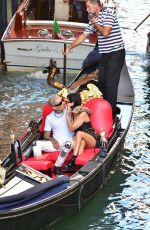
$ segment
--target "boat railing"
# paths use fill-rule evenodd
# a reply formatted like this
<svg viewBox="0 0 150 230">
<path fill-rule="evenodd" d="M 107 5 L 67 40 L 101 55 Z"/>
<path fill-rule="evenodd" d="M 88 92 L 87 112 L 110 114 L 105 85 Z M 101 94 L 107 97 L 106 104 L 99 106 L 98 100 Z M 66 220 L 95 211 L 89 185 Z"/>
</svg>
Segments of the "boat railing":
<svg viewBox="0 0 150 230">
<path fill-rule="evenodd" d="M 54 23 L 54 21 L 48 20 L 45 21 L 41 20 L 26 20 L 26 25 L 29 26 L 33 26 L 44 25 L 42 26 L 46 25 L 44 26 L 53 25 Z M 66 26 L 64 25 L 68 26 L 72 27 L 71 26 L 80 28 L 84 28 L 86 27 L 86 23 L 71 22 L 65 21 L 67 22 L 63 21 L 58 21 L 58 24 L 61 26 Z"/>
</svg>

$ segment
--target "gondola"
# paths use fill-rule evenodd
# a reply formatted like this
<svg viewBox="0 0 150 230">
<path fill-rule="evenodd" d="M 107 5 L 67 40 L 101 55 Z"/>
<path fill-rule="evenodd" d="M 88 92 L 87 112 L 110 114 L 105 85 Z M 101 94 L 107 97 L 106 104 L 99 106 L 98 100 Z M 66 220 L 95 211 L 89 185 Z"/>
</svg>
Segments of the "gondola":
<svg viewBox="0 0 150 230">
<path fill-rule="evenodd" d="M 75 167 L 68 170 L 65 167 L 71 156 L 72 151 L 68 156 L 62 168 L 64 176 L 58 177 L 54 174 L 54 163 L 59 153 L 58 152 L 48 153 L 43 152 L 42 156 L 36 157 L 33 156 L 32 148 L 35 141 L 42 138 L 42 128 L 45 117 L 51 110 L 46 103 L 43 109 L 43 114 L 40 121 L 31 121 L 29 128 L 25 134 L 19 139 L 11 141 L 11 151 L 2 162 L 0 171 L 1 175 L 0 202 L 0 228 L 4 230 L 23 230 L 28 228 L 28 230 L 40 229 L 48 225 L 52 225 L 79 211 L 95 193 L 99 189 L 103 186 L 111 169 L 116 163 L 118 159 L 120 159 L 126 136 L 129 129 L 132 118 L 134 107 L 134 92 L 132 82 L 129 75 L 127 67 L 125 63 L 122 69 L 118 92 L 117 106 L 121 109 L 115 122 L 112 119 L 112 112 L 110 104 L 97 94 L 93 93 L 93 97 L 84 98 L 84 105 L 92 109 L 92 114 L 91 123 L 98 133 L 101 127 L 105 134 L 105 141 L 101 139 L 101 144 L 99 148 L 91 149 L 85 149 L 83 153 L 75 159 Z M 71 84 L 76 80 L 80 79 L 86 73 L 83 68 Z M 87 87 L 95 81 L 89 82 L 88 81 Z M 64 88 L 57 93 L 62 93 Z"/>
</svg>

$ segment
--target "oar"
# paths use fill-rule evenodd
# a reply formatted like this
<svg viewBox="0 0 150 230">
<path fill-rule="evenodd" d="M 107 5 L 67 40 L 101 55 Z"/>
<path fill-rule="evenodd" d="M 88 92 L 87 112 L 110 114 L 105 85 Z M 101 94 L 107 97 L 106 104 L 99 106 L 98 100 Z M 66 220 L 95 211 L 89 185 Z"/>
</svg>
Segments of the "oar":
<svg viewBox="0 0 150 230">
<path fill-rule="evenodd" d="M 64 57 L 63 70 L 63 85 L 67 86 L 66 85 L 66 42 L 64 42 Z"/>
<path fill-rule="evenodd" d="M 139 26 L 150 16 L 150 14 L 148 14 L 137 26 L 134 30 L 136 31 Z"/>
<path fill-rule="evenodd" d="M 82 68 L 78 75 L 77 75 L 69 85 L 68 87 L 69 87 L 75 82 L 73 81 L 77 81 L 85 72 L 85 69 Z"/>
</svg>

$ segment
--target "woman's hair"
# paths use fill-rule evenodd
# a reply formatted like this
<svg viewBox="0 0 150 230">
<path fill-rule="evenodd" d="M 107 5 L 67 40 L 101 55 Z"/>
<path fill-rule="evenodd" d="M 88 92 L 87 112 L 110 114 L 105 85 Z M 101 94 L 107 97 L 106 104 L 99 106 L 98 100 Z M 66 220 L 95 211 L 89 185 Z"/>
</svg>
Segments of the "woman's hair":
<svg viewBox="0 0 150 230">
<path fill-rule="evenodd" d="M 68 98 L 70 102 L 74 102 L 73 108 L 77 106 L 81 105 L 81 98 L 79 93 L 75 94 L 71 93 L 73 94 L 70 94 L 66 97 Z"/>
</svg>

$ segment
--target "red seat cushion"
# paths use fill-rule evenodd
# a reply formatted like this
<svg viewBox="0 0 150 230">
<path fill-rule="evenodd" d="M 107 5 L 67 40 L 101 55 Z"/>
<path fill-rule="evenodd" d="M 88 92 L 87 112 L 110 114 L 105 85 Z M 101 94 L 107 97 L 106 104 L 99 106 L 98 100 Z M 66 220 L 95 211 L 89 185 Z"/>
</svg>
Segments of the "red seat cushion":
<svg viewBox="0 0 150 230">
<path fill-rule="evenodd" d="M 42 156 L 41 156 L 37 158 L 42 158 L 43 157 L 45 159 L 55 162 L 58 157 L 59 153 L 59 151 L 49 152 L 42 151 Z"/>
<path fill-rule="evenodd" d="M 38 160 L 43 159 L 49 160 L 53 162 L 55 162 L 57 159 L 60 152 L 59 151 L 49 152 L 49 153 L 42 151 L 42 156 L 40 156 L 34 159 Z M 68 155 L 64 163 L 65 164 L 67 164 L 71 158 L 73 154 L 72 150 Z"/>
<path fill-rule="evenodd" d="M 59 154 L 59 151 L 49 152 L 42 151 L 42 155 L 37 157 L 32 157 L 27 160 L 28 162 L 28 160 L 33 161 L 56 161 L 57 158 Z"/>
<path fill-rule="evenodd" d="M 78 156 L 75 161 L 75 164 L 80 165 L 84 165 L 90 160 L 98 153 L 100 149 L 98 148 L 94 148 L 96 149 L 85 149 L 83 153 Z"/>
<path fill-rule="evenodd" d="M 85 106 L 92 110 L 92 115 L 90 117 L 91 122 L 92 126 L 97 133 L 100 134 L 100 130 L 101 128 L 106 132 L 106 136 L 109 137 L 112 133 L 113 125 L 112 112 L 112 108 L 109 102 L 105 100 L 102 97 L 101 99 L 95 98 L 97 99 L 93 99 L 85 103 L 84 106 Z"/>
<path fill-rule="evenodd" d="M 44 132 L 45 120 L 47 116 L 48 115 L 53 111 L 52 107 L 47 103 L 47 105 L 46 103 L 43 109 L 42 118 L 42 123 L 40 127 L 40 131 L 43 132 Z"/>
<path fill-rule="evenodd" d="M 57 159 L 60 152 L 59 151 L 49 152 L 42 151 L 42 155 L 37 157 L 32 157 L 25 161 L 23 162 L 30 161 L 48 161 L 55 162 Z M 72 150 L 68 155 L 65 161 L 65 163 L 68 162 L 71 158 L 73 154 Z"/>
<path fill-rule="evenodd" d="M 41 161 L 27 160 L 28 161 L 23 161 L 22 163 L 36 170 L 43 170 L 47 171 L 49 169 L 53 166 L 53 163 L 50 161 Z"/>
</svg>

